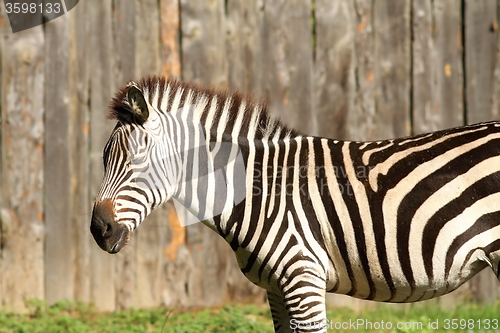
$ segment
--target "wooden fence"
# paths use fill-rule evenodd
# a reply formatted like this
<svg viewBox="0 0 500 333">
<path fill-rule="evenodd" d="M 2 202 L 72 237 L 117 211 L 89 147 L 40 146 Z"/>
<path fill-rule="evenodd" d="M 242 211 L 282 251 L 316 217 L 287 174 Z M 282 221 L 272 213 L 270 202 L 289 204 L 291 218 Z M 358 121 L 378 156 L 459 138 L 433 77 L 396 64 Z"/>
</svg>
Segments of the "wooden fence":
<svg viewBox="0 0 500 333">
<path fill-rule="evenodd" d="M 0 307 L 24 309 L 24 300 L 36 297 L 52 302 L 62 299 L 90 301 L 105 311 L 124 307 L 181 306 L 207 306 L 229 301 L 262 301 L 265 295 L 243 277 L 229 248 L 215 233 L 199 224 L 182 228 L 171 204 L 155 211 L 135 233 L 131 244 L 118 255 L 107 255 L 96 246 L 89 232 L 89 213 L 102 176 L 101 151 L 114 124 L 106 119 L 108 103 L 116 88 L 147 74 L 158 74 L 249 91 L 268 97 L 271 111 L 290 125 L 304 132 L 343 139 L 364 140 L 400 136 L 485 120 L 499 118 L 500 67 L 498 23 L 499 2 L 492 0 L 252 0 L 83 0 L 69 13 L 45 24 L 19 33 L 11 33 L 4 6 L 0 5 L 1 50 L 0 205 Z M 489 302 L 498 296 L 498 285 L 488 270 L 468 284 L 460 294 Z M 367 304 L 332 296 L 337 304 Z"/>
</svg>

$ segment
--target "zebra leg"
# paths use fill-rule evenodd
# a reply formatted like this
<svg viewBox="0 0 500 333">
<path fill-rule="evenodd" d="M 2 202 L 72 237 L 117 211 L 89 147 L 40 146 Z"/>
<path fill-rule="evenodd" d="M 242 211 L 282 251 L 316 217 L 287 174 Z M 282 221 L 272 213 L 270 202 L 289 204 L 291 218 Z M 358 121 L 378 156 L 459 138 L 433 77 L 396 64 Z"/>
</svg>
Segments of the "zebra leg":
<svg viewBox="0 0 500 333">
<path fill-rule="evenodd" d="M 327 332 L 325 296 L 325 289 L 318 286 L 310 281 L 305 281 L 303 280 L 296 283 L 288 285 L 286 289 L 284 289 L 284 302 L 290 318 L 290 328 L 292 333 L 303 333 L 308 332 L 323 333 Z"/>
<path fill-rule="evenodd" d="M 283 296 L 278 293 L 267 291 L 267 295 L 269 306 L 270 304 L 271 313 L 273 320 L 275 332 L 284 333 L 289 333 L 293 332 L 290 327 L 290 318 L 284 302 L 283 301 Z"/>
</svg>

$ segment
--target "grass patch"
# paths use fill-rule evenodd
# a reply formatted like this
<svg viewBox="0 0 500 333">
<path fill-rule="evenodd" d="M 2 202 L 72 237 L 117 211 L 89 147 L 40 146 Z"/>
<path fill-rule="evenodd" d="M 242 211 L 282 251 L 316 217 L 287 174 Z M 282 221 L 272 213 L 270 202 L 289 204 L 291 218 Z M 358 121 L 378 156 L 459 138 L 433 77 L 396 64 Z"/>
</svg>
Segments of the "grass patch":
<svg viewBox="0 0 500 333">
<path fill-rule="evenodd" d="M 87 333 L 91 332 L 102 333 L 196 333 L 204 332 L 225 333 L 234 333 L 273 332 L 272 323 L 267 308 L 254 306 L 227 306 L 199 311 L 181 313 L 164 308 L 145 310 L 133 309 L 104 314 L 99 312 L 91 305 L 75 302 L 59 302 L 52 306 L 48 306 L 45 302 L 38 300 L 31 300 L 26 303 L 29 310 L 27 314 L 0 312 L 0 333 Z"/>
<path fill-rule="evenodd" d="M 489 305 L 482 305 L 474 303 L 466 303 L 459 305 L 453 309 L 443 309 L 436 303 L 427 304 L 421 303 L 416 303 L 406 306 L 389 306 L 385 304 L 357 313 L 345 308 L 333 310 L 327 312 L 329 332 L 400 332 L 405 333 L 416 332 L 420 333 L 453 332 L 464 332 L 468 333 L 477 332 L 500 332 L 500 303 Z"/>
<path fill-rule="evenodd" d="M 104 314 L 99 312 L 91 305 L 75 302 L 59 302 L 51 307 L 39 300 L 31 300 L 26 303 L 29 310 L 26 314 L 0 312 L 0 333 L 87 333 L 91 332 L 108 333 L 198 333 L 202 332 L 225 333 L 274 333 L 268 308 L 250 305 L 227 306 L 197 311 L 181 312 L 164 308 L 145 310 L 133 309 Z M 487 306 L 470 303 L 446 311 L 435 304 L 426 305 L 418 304 L 402 307 L 377 306 L 360 313 L 345 308 L 329 309 L 327 317 L 329 332 L 400 332 L 404 333 L 417 332 L 421 333 L 440 332 L 500 332 L 500 303 Z M 398 323 L 402 323 L 402 327 L 397 327 Z"/>
</svg>

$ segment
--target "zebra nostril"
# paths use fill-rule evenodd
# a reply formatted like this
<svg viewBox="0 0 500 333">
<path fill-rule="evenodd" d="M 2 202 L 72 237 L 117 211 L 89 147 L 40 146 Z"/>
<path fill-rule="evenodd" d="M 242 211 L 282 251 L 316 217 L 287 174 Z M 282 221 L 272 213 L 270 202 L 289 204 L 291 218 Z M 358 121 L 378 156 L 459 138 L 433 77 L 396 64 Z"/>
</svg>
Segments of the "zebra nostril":
<svg viewBox="0 0 500 333">
<path fill-rule="evenodd" d="M 103 200 L 95 205 L 93 211 L 91 225 L 91 231 L 93 235 L 99 239 L 107 239 L 113 236 L 116 230 L 115 225 L 113 207 L 111 200 Z"/>
<path fill-rule="evenodd" d="M 113 227 L 112 223 L 106 223 L 103 229 L 102 237 L 107 238 L 111 237 L 111 236 L 113 232 Z"/>
</svg>

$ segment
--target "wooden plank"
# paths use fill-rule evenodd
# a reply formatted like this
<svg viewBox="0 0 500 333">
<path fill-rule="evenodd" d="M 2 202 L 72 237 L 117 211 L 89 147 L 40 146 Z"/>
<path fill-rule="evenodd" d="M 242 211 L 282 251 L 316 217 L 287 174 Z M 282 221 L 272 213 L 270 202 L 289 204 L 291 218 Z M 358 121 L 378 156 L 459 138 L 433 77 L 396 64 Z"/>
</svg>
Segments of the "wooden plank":
<svg viewBox="0 0 500 333">
<path fill-rule="evenodd" d="M 500 61 L 498 47 L 498 3 L 494 1 L 469 1 L 464 1 L 465 42 L 465 105 L 467 123 L 473 123 L 498 119 L 498 95 L 500 83 L 499 77 Z M 494 289 L 498 282 L 494 275 L 487 268 L 468 282 L 472 297 L 478 302 L 491 303 L 496 299 L 499 291 Z"/>
<path fill-rule="evenodd" d="M 136 65 L 136 77 L 140 77 L 146 75 L 158 74 L 160 67 L 160 60 L 159 56 L 160 52 L 160 35 L 159 8 L 157 0 L 143 0 L 136 3 L 136 22 L 138 22 L 135 28 Z"/>
<path fill-rule="evenodd" d="M 179 2 L 176 0 L 160 0 L 160 37 L 161 41 L 160 46 L 161 50 L 160 58 L 162 66 L 161 73 L 164 76 L 169 77 L 171 76 L 180 77 L 181 73 L 180 50 L 180 41 Z"/>
<path fill-rule="evenodd" d="M 165 245 L 167 217 L 165 207 L 159 207 L 149 215 L 136 231 L 136 240 L 135 245 L 137 258 L 135 275 L 136 285 L 134 290 L 135 306 L 140 308 L 144 308 L 158 306 L 162 304 L 162 278 L 161 274 L 163 270 L 163 243 Z"/>
<path fill-rule="evenodd" d="M 137 80 L 136 71 L 136 2 L 114 1 L 113 19 L 114 53 L 116 70 L 115 85 L 115 90 L 133 80 Z M 137 307 L 136 278 L 138 269 L 137 264 L 137 249 L 134 248 L 137 241 L 137 234 L 133 233 L 131 237 L 130 244 L 124 251 L 125 255 L 112 256 L 112 259 L 116 266 L 116 274 L 121 277 L 116 283 L 116 308 L 124 308 Z M 108 121 L 113 124 L 116 121 Z"/>
<path fill-rule="evenodd" d="M 315 110 L 318 114 L 319 131 L 324 132 L 329 136 L 354 140 L 365 140 L 377 138 L 377 119 L 375 104 L 375 94 L 377 86 L 374 73 L 375 62 L 374 47 L 373 6 L 373 0 L 356 0 L 349 4 L 345 2 L 338 3 L 337 11 L 327 11 L 329 4 L 325 1 L 315 2 L 316 30 L 317 37 L 316 54 L 316 80 L 320 80 L 321 75 L 327 76 L 321 88 L 318 84 L 314 89 L 323 89 L 325 92 L 317 92 L 315 99 Z M 346 306 L 359 311 L 371 304 L 348 296 L 335 294 L 326 294 L 327 304 L 336 307 Z M 340 93 L 349 93 L 353 96 L 342 97 L 343 108 L 335 107 L 336 101 L 327 95 L 328 90 L 334 93 L 338 99 Z M 328 49 L 329 38 L 334 38 L 336 47 L 332 50 Z M 349 49 L 353 49 L 353 60 L 349 59 Z M 338 34 L 332 29 L 340 29 L 344 34 Z M 337 121 L 343 123 L 343 127 L 335 125 Z M 328 125 L 336 129 L 329 132 Z M 334 71 L 337 75 L 330 75 L 329 71 Z M 343 25 L 337 23 L 333 20 L 339 20 Z M 343 67 L 352 65 L 353 69 Z M 319 66 L 320 61 L 326 64 Z M 349 111 L 345 114 L 346 107 Z"/>
<path fill-rule="evenodd" d="M 375 103 L 375 96 L 378 82 L 375 79 L 374 28 L 373 25 L 373 1 L 365 0 L 355 0 L 353 3 L 354 7 L 355 27 L 354 45 L 355 51 L 355 68 L 354 72 L 355 80 L 355 88 L 353 106 L 347 116 L 346 125 L 346 136 L 351 140 L 368 140 L 377 138 L 377 119 Z"/>
<path fill-rule="evenodd" d="M 241 54 L 241 50 L 238 45 L 230 43 L 236 39 L 240 40 L 236 33 L 245 33 L 234 6 L 240 5 L 251 11 L 256 4 L 227 2 L 228 7 L 224 9 L 224 1 L 210 2 L 181 1 L 182 43 L 182 75 L 185 80 L 196 80 L 212 85 L 228 85 L 228 63 L 235 67 L 239 61 L 241 70 L 245 65 L 241 60 L 234 58 L 233 54 Z M 241 274 L 232 253 L 225 241 L 212 231 L 200 223 L 185 227 L 186 233 L 185 239 L 173 251 L 169 245 L 167 253 L 177 253 L 165 266 L 166 272 L 175 276 L 182 276 L 185 271 L 187 276 L 182 293 L 174 292 L 167 295 L 167 301 L 202 306 L 220 304 L 235 295 L 228 292 L 227 284 L 236 294 L 246 289 L 249 284 Z M 255 68 L 261 59 L 255 59 L 253 64 L 245 64 L 249 67 L 240 72 L 232 71 L 231 86 L 246 89 L 252 84 L 251 80 L 246 80 L 242 78 Z M 233 20 L 235 30 L 237 25 L 242 28 L 226 39 L 226 25 L 229 20 Z M 174 218 L 170 220 L 170 230 L 180 229 L 177 224 L 186 222 L 185 211 L 181 211 L 179 217 L 182 222 L 176 223 Z M 169 288 L 175 288 L 179 287 L 171 276 L 167 276 Z M 226 46 L 230 49 L 231 55 L 226 55 Z M 186 257 L 190 258 L 187 263 L 183 261 Z M 264 68 L 259 68 L 260 73 L 264 72 Z M 240 79 L 235 78 L 241 74 Z"/>
<path fill-rule="evenodd" d="M 236 89 L 253 94 L 257 98 L 263 98 L 263 76 L 266 70 L 261 65 L 262 49 L 262 40 L 264 25 L 264 18 L 263 3 L 256 1 L 228 1 L 226 11 L 226 21 L 227 25 L 226 46 L 228 69 L 228 81 L 230 89 Z M 240 302 L 248 302 L 253 301 L 261 303 L 265 298 L 264 290 L 250 283 L 240 270 L 233 252 L 224 250 L 223 256 L 227 256 L 224 280 L 227 288 L 224 292 L 231 301 Z"/>
<path fill-rule="evenodd" d="M 136 62 L 136 6 L 137 2 L 130 2 L 118 1 L 114 3 L 113 22 L 113 33 L 116 53 L 114 52 L 116 71 L 117 74 L 116 81 L 117 88 L 126 84 L 132 80 L 137 80 L 136 71 L 135 72 Z"/>
<path fill-rule="evenodd" d="M 102 151 L 108 139 L 114 124 L 106 119 L 110 99 L 116 89 L 114 78 L 114 46 L 112 32 L 112 0 L 103 0 L 94 2 L 88 6 L 89 34 L 89 47 L 90 51 L 89 64 L 91 69 L 90 80 L 90 112 L 89 163 L 89 190 L 90 196 L 89 200 L 93 203 L 103 177 Z M 91 280 L 90 284 L 91 290 L 91 301 L 95 303 L 98 309 L 109 311 L 114 310 L 116 297 L 115 288 L 115 276 L 116 258 L 102 251 L 95 243 L 93 239 L 89 237 L 90 244 Z"/>
<path fill-rule="evenodd" d="M 264 89 L 263 84 L 263 77 L 265 70 L 262 65 L 262 40 L 264 25 L 264 3 L 256 1 L 229 1 L 227 4 L 226 24 L 227 28 L 226 43 L 226 47 L 228 68 L 228 83 L 230 88 L 256 94 L 257 97 L 261 97 Z"/>
<path fill-rule="evenodd" d="M 227 85 L 227 66 L 225 56 L 225 37 L 226 32 L 225 27 L 224 4 L 223 0 L 208 1 L 200 0 L 180 0 L 181 15 L 182 67 L 182 77 L 186 80 L 192 80 L 212 85 Z"/>
<path fill-rule="evenodd" d="M 181 32 L 182 78 L 186 80 L 194 80 L 213 86 L 227 85 L 227 66 L 225 56 L 225 28 L 224 1 L 180 0 Z M 211 230 L 200 223 L 186 226 L 186 245 L 189 255 L 189 264 L 184 267 L 190 273 L 185 281 L 184 295 L 188 298 L 189 305 L 204 306 L 222 303 L 225 298 L 225 292 L 224 277 L 219 275 L 220 271 L 225 269 L 225 255 L 229 250 L 224 241 Z M 181 211 L 181 223 L 187 219 Z M 178 263 L 177 258 L 170 265 Z M 182 246 L 180 252 L 185 254 Z"/>
<path fill-rule="evenodd" d="M 463 112 L 463 78 L 461 18 L 461 3 L 451 0 L 443 0 L 437 1 L 419 0 L 413 2 L 413 132 L 417 134 L 462 125 L 464 121 Z M 434 303 L 448 306 L 455 304 L 471 293 L 470 284 L 467 283 L 457 291 L 441 298 Z"/>
<path fill-rule="evenodd" d="M 68 222 L 68 217 L 72 216 L 72 199 L 71 186 L 72 174 L 70 162 L 71 150 L 70 131 L 71 123 L 70 119 L 69 98 L 70 93 L 69 86 L 69 24 L 67 15 L 63 15 L 56 20 L 51 21 L 45 24 L 45 84 L 46 88 L 45 93 L 45 162 L 45 223 L 46 227 L 45 256 L 45 296 L 48 303 L 52 304 L 59 300 L 73 298 L 74 287 L 73 280 L 73 259 L 74 253 L 73 224 Z"/>
<path fill-rule="evenodd" d="M 2 234 L 0 264 L 0 306 L 12 309 L 25 310 L 24 301 L 31 298 L 44 298 L 44 272 L 43 257 L 45 227 L 43 223 L 43 185 L 44 114 L 45 66 L 44 52 L 45 42 L 42 27 L 36 27 L 29 30 L 13 34 L 5 28 L 5 13 L 2 5 L 1 63 L 2 73 L 1 80 L 2 172 L 0 176 L 0 183 L 2 187 L 2 202 L 0 202 L 0 214 Z"/>
<path fill-rule="evenodd" d="M 306 133 L 311 133 L 313 128 L 312 93 L 312 56 L 311 47 L 312 43 L 311 24 L 311 0 L 279 0 L 281 1 L 265 2 L 262 41 L 261 65 L 264 72 L 262 76 L 265 91 L 270 101 L 269 105 L 272 112 L 277 115 L 286 119 L 286 123 L 295 128 Z"/>
<path fill-rule="evenodd" d="M 157 306 L 161 304 L 161 274 L 163 263 L 162 245 L 166 236 L 165 233 L 166 215 L 164 207 L 160 207 L 153 212 L 140 226 L 136 231 L 136 241 L 135 245 L 136 249 L 137 259 L 136 267 L 135 306 L 143 308 Z M 160 70 L 160 20 L 158 1 L 154 0 L 144 0 L 146 1 L 136 2 L 136 22 L 139 22 L 135 27 L 135 50 L 136 64 L 135 71 L 136 77 L 140 77 L 144 75 L 159 74 Z"/>
<path fill-rule="evenodd" d="M 495 119 L 498 119 L 498 98 L 495 94 L 498 90 L 498 72 L 499 68 L 498 47 L 498 3 L 494 1 L 483 0 L 479 1 L 469 1 L 464 1 L 465 45 L 465 93 L 466 119 L 467 123 L 473 123 Z M 480 273 L 468 283 L 474 299 L 479 302 L 488 303 L 493 302 L 498 294 L 494 287 L 499 283 L 494 275 L 487 269 Z"/>
<path fill-rule="evenodd" d="M 181 225 L 172 201 L 170 201 L 163 207 L 159 217 L 160 221 L 154 228 L 163 235 L 160 246 L 162 258 L 159 289 L 157 292 L 161 297 L 161 303 L 166 306 L 186 307 L 190 305 L 189 295 L 189 291 L 186 287 L 192 270 L 192 264 L 191 255 L 186 245 L 186 236 L 187 232 L 185 227 Z M 180 13 L 179 2 L 175 0 L 160 0 L 160 7 L 161 19 L 160 36 L 161 44 L 160 46 L 161 74 L 167 77 L 181 77 L 180 36 L 180 24 L 179 19 Z"/>
<path fill-rule="evenodd" d="M 460 2 L 449 0 L 432 1 L 428 0 L 416 0 L 413 5 L 413 130 L 415 134 L 433 131 L 440 129 L 462 125 L 464 121 L 463 116 L 463 97 L 461 27 L 461 7 Z"/>
<path fill-rule="evenodd" d="M 89 26 L 87 1 L 80 1 L 79 5 L 74 8 L 68 15 L 70 27 L 69 65 L 70 105 L 70 126 L 71 130 L 70 137 L 71 151 L 70 162 L 72 175 L 71 182 L 72 211 L 70 216 L 73 227 L 74 269 L 74 299 L 90 302 L 90 283 L 91 279 L 88 273 L 90 269 L 90 241 L 92 237 L 89 232 L 90 215 L 89 188 L 88 162 L 89 140 L 90 129 L 89 124 L 89 63 L 90 51 L 88 47 Z"/>
<path fill-rule="evenodd" d="M 316 0 L 315 5 L 315 31 L 316 45 L 315 52 L 316 56 L 314 76 L 315 80 L 314 99 L 316 126 L 314 133 L 321 136 L 342 139 L 349 139 L 348 119 L 349 113 L 353 108 L 353 99 L 355 92 L 354 67 L 355 13 L 351 1 L 345 0 L 332 3 L 327 0 Z"/>
<path fill-rule="evenodd" d="M 314 73 L 314 109 L 316 121 L 316 134 L 341 139 L 358 140 L 372 138 L 375 115 L 374 96 L 375 83 L 373 79 L 373 32 L 371 23 L 372 1 L 340 1 L 333 4 L 324 0 L 316 0 L 315 4 L 316 34 L 316 55 Z M 366 302 L 343 295 L 327 294 L 326 298 L 327 304 L 335 307 L 346 306 L 358 310 L 365 308 Z"/>
<path fill-rule="evenodd" d="M 405 136 L 411 133 L 410 116 L 411 76 L 411 59 L 410 0 L 403 0 L 392 2 L 374 2 L 373 7 L 374 51 L 374 74 L 377 85 L 375 96 L 376 122 L 374 134 L 376 139 Z"/>
<path fill-rule="evenodd" d="M 497 1 L 481 0 L 468 0 L 464 2 L 465 38 L 465 71 L 466 115 L 468 123 L 475 123 L 492 119 L 492 101 L 494 89 L 494 74 L 495 72 L 498 41 L 497 5 Z"/>
<path fill-rule="evenodd" d="M 162 300 L 164 305 L 168 307 L 187 307 L 191 305 L 189 285 L 190 278 L 194 269 L 191 256 L 186 244 L 186 238 L 187 234 L 185 226 L 181 224 L 181 221 L 174 207 L 173 201 L 167 202 L 168 218 L 169 224 L 165 231 L 167 236 L 166 243 L 163 248 L 164 259 L 164 265 L 162 270 L 163 278 L 161 287 L 162 289 Z"/>
<path fill-rule="evenodd" d="M 2 253 L 6 240 L 3 236 L 2 228 L 4 212 L 7 213 L 4 202 L 4 194 L 3 194 L 5 186 L 3 182 L 3 176 L 4 172 L 3 163 L 4 158 L 3 151 L 4 151 L 3 146 L 4 142 L 3 137 L 3 114 L 2 110 L 3 98 L 3 81 L 0 79 L 0 294 L 0 296 L 4 289 L 3 286 L 3 266 Z M 5 34 L 7 29 L 11 27 L 6 27 L 6 14 L 3 8 L 0 8 L 0 34 Z M 0 52 L 0 77 L 2 77 L 3 64 Z M 4 304 L 1 295 L 0 298 L 0 308 L 1 310 Z M 3 45 L 3 37 L 0 41 L 0 51 L 1 52 Z"/>
</svg>

